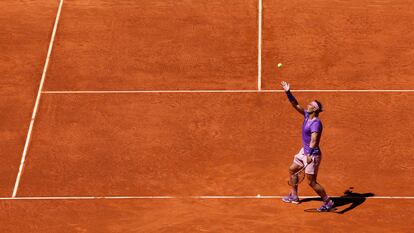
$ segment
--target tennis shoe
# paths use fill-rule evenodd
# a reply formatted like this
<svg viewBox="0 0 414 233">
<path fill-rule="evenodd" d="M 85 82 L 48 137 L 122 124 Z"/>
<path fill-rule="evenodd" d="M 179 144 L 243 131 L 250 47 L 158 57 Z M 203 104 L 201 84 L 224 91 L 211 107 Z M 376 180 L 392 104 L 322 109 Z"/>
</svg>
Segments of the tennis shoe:
<svg viewBox="0 0 414 233">
<path fill-rule="evenodd" d="M 286 203 L 299 204 L 300 202 L 298 196 L 297 196 L 290 194 L 289 195 L 282 198 L 282 201 Z"/>
<path fill-rule="evenodd" d="M 321 207 L 317 209 L 317 211 L 322 212 L 327 212 L 332 211 L 336 209 L 334 205 L 334 202 L 332 200 L 328 200 L 330 201 L 324 203 Z"/>
</svg>

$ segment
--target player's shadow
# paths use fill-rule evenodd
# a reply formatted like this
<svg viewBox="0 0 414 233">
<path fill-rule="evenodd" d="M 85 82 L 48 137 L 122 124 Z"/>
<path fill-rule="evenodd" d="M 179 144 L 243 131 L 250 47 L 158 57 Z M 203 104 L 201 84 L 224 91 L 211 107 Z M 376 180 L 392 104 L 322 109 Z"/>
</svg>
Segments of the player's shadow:
<svg viewBox="0 0 414 233">
<path fill-rule="evenodd" d="M 354 189 L 351 187 L 350 189 L 346 190 L 342 196 L 338 197 L 333 197 L 332 200 L 334 201 L 335 205 L 337 208 L 342 206 L 349 205 L 348 207 L 342 210 L 336 211 L 334 212 L 338 214 L 343 214 L 355 208 L 365 202 L 366 198 L 369 197 L 375 196 L 375 194 L 373 193 L 355 193 L 351 190 Z M 302 202 L 317 201 L 315 200 L 321 201 L 321 198 L 306 198 L 300 201 Z"/>
</svg>

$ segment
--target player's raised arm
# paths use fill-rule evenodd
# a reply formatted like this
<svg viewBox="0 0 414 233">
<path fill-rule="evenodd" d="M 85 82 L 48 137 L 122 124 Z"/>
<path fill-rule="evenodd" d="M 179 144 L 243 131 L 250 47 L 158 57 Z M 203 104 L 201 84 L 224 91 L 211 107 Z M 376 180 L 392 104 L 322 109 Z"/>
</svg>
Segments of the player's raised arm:
<svg viewBox="0 0 414 233">
<path fill-rule="evenodd" d="M 290 91 L 290 86 L 287 82 L 283 81 L 281 83 L 282 88 L 284 89 L 287 96 L 292 105 L 297 111 L 303 115 L 304 115 L 304 109 L 300 106 L 298 102 Z"/>
</svg>

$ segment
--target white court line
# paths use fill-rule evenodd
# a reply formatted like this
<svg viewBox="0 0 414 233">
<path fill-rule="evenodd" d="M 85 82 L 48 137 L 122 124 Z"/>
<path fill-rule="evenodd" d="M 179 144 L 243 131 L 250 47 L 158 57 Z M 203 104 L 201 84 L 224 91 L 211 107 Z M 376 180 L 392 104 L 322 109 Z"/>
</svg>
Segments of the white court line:
<svg viewBox="0 0 414 233">
<path fill-rule="evenodd" d="M 118 199 L 176 199 L 280 199 L 285 196 L 109 196 L 105 197 L 103 196 L 99 197 L 87 196 L 80 196 L 78 197 L 74 196 L 70 196 L 44 197 L 40 196 L 38 197 L 14 197 L 12 198 L 8 197 L 4 197 L 0 198 L 0 200 L 86 200 L 107 199 L 111 200 Z M 414 200 L 414 196 L 383 196 L 361 197 L 351 197 L 331 196 L 332 198 L 361 199 L 412 199 Z M 308 198 L 321 198 L 318 196 L 300 196 L 301 199 Z"/>
<path fill-rule="evenodd" d="M 16 197 L 17 192 L 19 185 L 23 169 L 26 157 L 29 144 L 34 123 L 37 113 L 39 104 L 41 97 L 43 87 L 46 75 L 50 57 L 53 48 L 53 44 L 56 33 L 58 23 L 60 16 L 61 9 L 63 4 L 63 0 L 60 0 L 60 1 L 52 33 L 51 38 L 48 49 L 46 60 L 44 66 L 40 83 L 32 115 L 24 147 L 18 173 L 13 191 L 12 198 Z"/>
<path fill-rule="evenodd" d="M 263 9 L 262 4 L 262 0 L 258 0 L 258 90 L 261 91 L 261 82 L 262 64 L 262 11 Z"/>
<path fill-rule="evenodd" d="M 113 90 L 103 90 L 101 91 L 43 91 L 42 94 L 123 94 L 146 93 L 281 93 L 285 91 L 281 90 L 117 90 L 119 91 Z M 331 89 L 333 90 L 292 90 L 292 92 L 320 92 L 343 93 L 377 93 L 398 92 L 396 93 L 414 92 L 414 90 L 365 90 L 337 90 Z"/>
</svg>

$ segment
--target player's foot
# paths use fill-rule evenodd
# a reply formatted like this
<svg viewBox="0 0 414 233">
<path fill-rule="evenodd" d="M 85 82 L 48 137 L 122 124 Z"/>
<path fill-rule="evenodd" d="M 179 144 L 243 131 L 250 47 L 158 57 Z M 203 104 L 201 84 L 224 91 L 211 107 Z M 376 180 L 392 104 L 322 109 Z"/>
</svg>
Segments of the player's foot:
<svg viewBox="0 0 414 233">
<path fill-rule="evenodd" d="M 282 198 L 282 201 L 288 203 L 299 204 L 300 201 L 299 200 L 298 196 L 290 194 L 289 195 Z"/>
<path fill-rule="evenodd" d="M 317 209 L 317 211 L 322 212 L 327 212 L 332 211 L 336 209 L 334 205 L 334 202 L 332 200 L 328 200 L 330 201 L 324 203 L 321 207 Z"/>
</svg>

